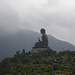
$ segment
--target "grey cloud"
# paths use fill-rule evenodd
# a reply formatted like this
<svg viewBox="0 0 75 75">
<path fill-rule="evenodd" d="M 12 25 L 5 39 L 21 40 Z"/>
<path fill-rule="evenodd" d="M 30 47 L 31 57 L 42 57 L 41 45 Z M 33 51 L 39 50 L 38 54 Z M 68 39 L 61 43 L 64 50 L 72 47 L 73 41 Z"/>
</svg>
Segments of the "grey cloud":
<svg viewBox="0 0 75 75">
<path fill-rule="evenodd" d="M 75 1 L 73 0 L 22 0 L 24 1 L 20 0 L 11 0 L 13 1 L 7 0 L 7 2 L 5 2 L 3 1 L 1 6 L 3 7 L 0 7 L 0 29 L 2 26 L 2 29 L 6 30 L 4 31 L 9 31 L 13 32 L 13 31 L 18 29 L 19 28 L 26 29 L 30 29 L 36 31 L 37 31 L 42 27 L 46 28 L 49 35 L 50 34 L 51 34 L 56 37 L 60 39 L 65 40 L 71 42 L 75 44 L 74 40 L 75 36 L 74 37 L 75 27 L 75 13 L 74 15 L 75 11 Z M 6 7 L 5 5 L 6 3 Z"/>
<path fill-rule="evenodd" d="M 0 11 L 0 31 L 1 29 L 0 33 L 1 33 L 5 32 L 6 34 L 6 32 L 9 33 L 16 31 L 16 29 L 20 26 L 21 22 L 20 18 L 19 17 L 16 13 L 10 6 L 3 4 L 1 4 Z"/>
</svg>

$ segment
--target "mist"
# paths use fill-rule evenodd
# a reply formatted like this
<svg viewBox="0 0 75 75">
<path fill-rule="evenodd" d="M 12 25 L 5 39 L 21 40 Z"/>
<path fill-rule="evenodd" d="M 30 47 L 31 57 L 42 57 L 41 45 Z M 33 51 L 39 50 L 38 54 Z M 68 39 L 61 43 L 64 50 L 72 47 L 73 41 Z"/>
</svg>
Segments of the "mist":
<svg viewBox="0 0 75 75">
<path fill-rule="evenodd" d="M 74 42 L 75 35 L 74 37 L 75 27 L 75 13 L 74 15 L 75 11 L 75 1 L 73 0 L 5 0 L 7 1 L 3 0 L 0 0 L 0 6 L 1 4 L 0 9 L 0 36 L 8 34 L 14 33 L 20 29 L 25 29 L 32 30 L 38 32 L 40 32 L 38 31 L 42 28 L 45 28 L 47 30 L 47 34 L 50 34 L 54 36 L 59 39 L 70 42 L 71 43 L 75 45 L 75 40 Z"/>
</svg>

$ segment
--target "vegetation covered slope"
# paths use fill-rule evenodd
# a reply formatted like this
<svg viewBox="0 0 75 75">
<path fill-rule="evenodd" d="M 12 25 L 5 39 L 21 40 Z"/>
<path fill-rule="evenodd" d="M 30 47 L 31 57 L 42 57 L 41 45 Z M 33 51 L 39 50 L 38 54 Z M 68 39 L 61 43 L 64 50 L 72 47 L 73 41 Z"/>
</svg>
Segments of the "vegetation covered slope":
<svg viewBox="0 0 75 75">
<path fill-rule="evenodd" d="M 14 55 L 14 57 L 4 59 L 0 64 L 0 75 L 52 75 L 65 73 L 64 74 L 66 73 L 66 75 L 74 75 L 75 73 L 75 51 L 68 51 L 70 50 L 59 52 L 58 54 L 57 52 L 50 49 L 46 50 L 48 51 L 43 51 L 39 53 L 33 53 L 33 54 L 30 52 L 25 53 L 25 52 L 24 48 L 22 53 L 21 54 L 18 50 L 16 53 L 16 55 Z"/>
</svg>

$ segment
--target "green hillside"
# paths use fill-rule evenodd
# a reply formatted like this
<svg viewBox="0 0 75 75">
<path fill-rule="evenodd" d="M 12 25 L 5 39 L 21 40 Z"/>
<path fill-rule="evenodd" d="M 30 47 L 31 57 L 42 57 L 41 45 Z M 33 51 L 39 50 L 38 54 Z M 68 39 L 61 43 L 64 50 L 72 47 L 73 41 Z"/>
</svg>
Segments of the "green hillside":
<svg viewBox="0 0 75 75">
<path fill-rule="evenodd" d="M 68 51 L 62 51 L 58 53 L 57 52 L 52 50 L 53 49 L 48 49 L 47 51 L 43 51 L 39 53 L 33 53 L 33 54 L 30 52 L 25 52 L 24 48 L 22 52 L 18 51 L 16 53 L 13 57 L 4 59 L 0 64 L 0 75 L 52 75 L 66 73 L 66 75 L 74 75 L 75 73 L 75 51 L 71 51 L 67 50 Z"/>
</svg>

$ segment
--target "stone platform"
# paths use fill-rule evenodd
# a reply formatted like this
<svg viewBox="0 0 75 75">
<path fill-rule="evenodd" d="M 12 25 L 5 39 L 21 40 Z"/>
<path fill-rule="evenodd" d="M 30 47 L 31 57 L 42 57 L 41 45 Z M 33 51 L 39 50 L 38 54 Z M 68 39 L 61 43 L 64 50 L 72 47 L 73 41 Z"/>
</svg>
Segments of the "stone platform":
<svg viewBox="0 0 75 75">
<path fill-rule="evenodd" d="M 43 51 L 49 49 L 49 47 L 47 48 L 33 48 L 31 51 L 31 53 L 38 53 Z"/>
</svg>

